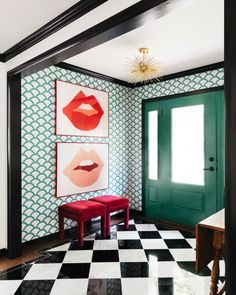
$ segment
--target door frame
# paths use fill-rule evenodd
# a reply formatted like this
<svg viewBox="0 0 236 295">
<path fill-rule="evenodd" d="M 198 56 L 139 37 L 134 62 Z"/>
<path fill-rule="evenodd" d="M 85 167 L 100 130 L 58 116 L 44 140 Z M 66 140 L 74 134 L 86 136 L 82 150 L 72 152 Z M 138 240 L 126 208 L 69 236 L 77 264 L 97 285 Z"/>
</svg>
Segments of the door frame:
<svg viewBox="0 0 236 295">
<path fill-rule="evenodd" d="M 183 97 L 195 95 L 212 92 L 220 91 L 224 90 L 224 86 L 216 86 L 218 87 L 214 87 L 205 89 L 197 90 L 181 93 L 170 95 L 152 98 L 142 100 L 142 214 L 144 214 L 146 208 L 145 207 L 145 116 L 144 111 L 145 105 L 149 102 L 156 102 L 173 99 L 177 99 L 181 97 Z"/>
</svg>

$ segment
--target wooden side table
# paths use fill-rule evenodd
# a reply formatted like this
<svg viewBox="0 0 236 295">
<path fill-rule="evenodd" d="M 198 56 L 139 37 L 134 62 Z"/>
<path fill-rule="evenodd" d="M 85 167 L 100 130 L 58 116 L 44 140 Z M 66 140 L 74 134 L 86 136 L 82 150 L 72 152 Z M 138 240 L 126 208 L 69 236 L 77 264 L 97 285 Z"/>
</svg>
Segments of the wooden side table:
<svg viewBox="0 0 236 295">
<path fill-rule="evenodd" d="M 204 220 L 197 224 L 196 229 L 196 271 L 199 272 L 207 265 L 213 260 L 213 266 L 211 274 L 211 280 L 210 295 L 220 295 L 224 293 L 225 289 L 225 284 L 218 292 L 219 268 L 219 259 L 223 256 L 224 240 L 225 231 L 224 212 L 224 208 L 222 210 L 216 213 Z"/>
</svg>

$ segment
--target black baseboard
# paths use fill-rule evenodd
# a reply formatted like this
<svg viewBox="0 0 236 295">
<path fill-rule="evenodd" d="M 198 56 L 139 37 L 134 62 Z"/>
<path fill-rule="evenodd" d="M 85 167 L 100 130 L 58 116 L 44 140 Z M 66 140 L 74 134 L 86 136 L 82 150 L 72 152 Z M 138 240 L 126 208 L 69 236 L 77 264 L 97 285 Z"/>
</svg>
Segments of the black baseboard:
<svg viewBox="0 0 236 295">
<path fill-rule="evenodd" d="M 41 246 L 41 245 L 49 242 L 52 241 L 59 239 L 59 233 L 57 232 L 52 234 L 51 234 L 38 238 L 25 242 L 22 243 L 22 248 L 23 250 L 27 248 Z M 75 234 L 76 228 L 74 227 L 70 228 L 65 230 L 65 240 L 72 238 Z"/>
<path fill-rule="evenodd" d="M 131 218 L 140 217 L 144 217 L 144 213 L 145 212 L 134 209 L 131 209 L 130 212 L 130 216 Z"/>
<path fill-rule="evenodd" d="M 4 249 L 0 249 L 0 257 L 7 257 L 7 252 L 6 248 L 2 248 Z"/>
<path fill-rule="evenodd" d="M 59 231 L 55 233 L 51 234 L 29 241 L 22 243 L 22 246 L 23 250 L 27 248 L 41 246 L 49 242 L 58 240 L 59 242 Z M 85 225 L 85 234 L 89 234 L 96 231 L 100 229 L 100 219 L 91 222 L 87 222 Z M 71 227 L 73 228 L 66 229 L 65 232 L 65 239 L 60 242 L 64 242 L 68 240 L 71 240 L 77 237 L 76 227 Z M 118 213 L 111 216 L 111 220 L 114 220 L 119 219 L 123 217 L 123 212 Z"/>
<path fill-rule="evenodd" d="M 22 243 L 22 246 L 23 250 L 29 248 L 38 247 L 48 243 L 49 242 L 58 240 L 58 243 L 62 244 L 66 242 L 76 238 L 77 236 L 77 232 L 76 227 L 71 227 L 73 228 L 66 229 L 65 232 L 65 238 L 63 241 L 59 241 L 59 234 L 58 232 L 42 237 L 29 241 Z M 144 213 L 145 212 L 137 210 L 133 209 L 130 209 L 130 219 L 135 218 L 142 218 L 151 222 L 156 222 L 164 224 L 164 225 L 182 230 L 192 231 L 194 229 L 191 229 L 182 225 L 180 225 L 162 220 L 154 219 L 149 219 L 145 218 Z M 95 232 L 100 229 L 100 219 L 98 219 L 91 222 L 87 222 L 85 226 L 85 234 L 89 234 Z M 124 214 L 122 211 L 110 216 L 111 217 L 111 224 L 117 223 L 116 222 L 116 220 L 118 224 L 124 216 Z M 1 249 L 0 252 L 0 257 L 8 257 L 7 253 L 7 249 Z"/>
</svg>

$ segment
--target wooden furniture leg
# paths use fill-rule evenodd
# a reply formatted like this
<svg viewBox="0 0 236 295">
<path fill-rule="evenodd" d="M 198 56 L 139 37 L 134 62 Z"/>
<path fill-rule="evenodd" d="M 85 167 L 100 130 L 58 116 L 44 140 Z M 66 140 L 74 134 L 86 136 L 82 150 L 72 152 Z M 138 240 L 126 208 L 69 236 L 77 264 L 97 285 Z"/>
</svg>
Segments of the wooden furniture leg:
<svg viewBox="0 0 236 295">
<path fill-rule="evenodd" d="M 222 246 L 223 243 L 222 243 L 224 235 L 224 232 L 214 231 L 213 239 L 214 255 L 214 259 L 213 266 L 211 274 L 211 278 L 210 295 L 217 295 L 218 289 L 219 271 L 219 261 L 222 256 L 223 251 Z"/>
<path fill-rule="evenodd" d="M 223 285 L 217 294 L 218 295 L 223 295 L 226 290 L 225 281 Z"/>
</svg>

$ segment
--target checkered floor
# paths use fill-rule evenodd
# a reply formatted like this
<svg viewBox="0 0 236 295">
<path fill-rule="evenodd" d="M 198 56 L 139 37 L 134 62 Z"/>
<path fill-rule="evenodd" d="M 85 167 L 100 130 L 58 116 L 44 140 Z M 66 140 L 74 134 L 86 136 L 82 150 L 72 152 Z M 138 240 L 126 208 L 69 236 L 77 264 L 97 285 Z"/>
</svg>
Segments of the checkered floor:
<svg viewBox="0 0 236 295">
<path fill-rule="evenodd" d="M 156 224 L 146 223 L 140 220 L 131 220 L 129 230 L 125 232 L 122 224 L 112 226 L 110 239 L 102 239 L 99 231 L 86 237 L 84 247 L 80 248 L 75 240 L 46 251 L 44 257 L 32 263 L 27 264 L 10 271 L 0 274 L 0 295 L 45 295 L 49 294 L 54 295 L 146 295 L 209 295 L 210 279 L 210 265 L 199 274 L 195 274 L 195 237 L 190 233 L 169 228 Z M 222 260 L 221 265 L 221 276 L 224 272 Z"/>
</svg>

